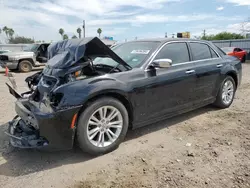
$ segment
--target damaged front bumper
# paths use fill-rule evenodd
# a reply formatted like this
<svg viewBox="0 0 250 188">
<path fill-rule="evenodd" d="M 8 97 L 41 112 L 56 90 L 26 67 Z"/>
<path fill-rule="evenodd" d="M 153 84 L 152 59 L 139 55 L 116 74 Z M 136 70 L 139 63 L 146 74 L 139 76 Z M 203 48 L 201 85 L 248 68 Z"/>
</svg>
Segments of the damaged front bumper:
<svg viewBox="0 0 250 188">
<path fill-rule="evenodd" d="M 19 116 L 16 116 L 9 124 L 8 132 L 4 132 L 10 137 L 10 142 L 12 146 L 20 148 L 38 148 L 46 146 L 48 146 L 49 142 L 44 138 L 39 136 L 39 131 L 35 130 L 33 127 L 26 124 L 25 123 Z"/>
<path fill-rule="evenodd" d="M 12 146 L 20 148 L 38 148 L 45 147 L 51 150 L 65 150 L 73 148 L 75 133 L 75 127 L 71 127 L 73 116 L 80 110 L 81 106 L 73 107 L 62 110 L 56 111 L 51 111 L 50 107 L 43 104 L 44 103 L 39 103 L 26 98 L 19 98 L 15 104 L 15 108 L 17 115 L 9 124 L 9 128 L 7 134 L 10 138 L 10 142 Z"/>
</svg>

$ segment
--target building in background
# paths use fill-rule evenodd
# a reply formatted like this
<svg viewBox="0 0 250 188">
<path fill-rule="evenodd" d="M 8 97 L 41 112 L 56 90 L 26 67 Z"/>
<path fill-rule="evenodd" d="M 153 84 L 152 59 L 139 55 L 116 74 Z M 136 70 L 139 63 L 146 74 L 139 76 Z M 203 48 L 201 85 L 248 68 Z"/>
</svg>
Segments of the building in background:
<svg viewBox="0 0 250 188">
<path fill-rule="evenodd" d="M 117 41 L 114 40 L 113 37 L 106 36 L 102 39 L 100 40 L 105 44 L 110 47 L 111 46 L 115 45 Z"/>
<path fill-rule="evenodd" d="M 177 38 L 190 38 L 190 32 L 183 32 L 181 33 L 177 33 Z"/>
</svg>

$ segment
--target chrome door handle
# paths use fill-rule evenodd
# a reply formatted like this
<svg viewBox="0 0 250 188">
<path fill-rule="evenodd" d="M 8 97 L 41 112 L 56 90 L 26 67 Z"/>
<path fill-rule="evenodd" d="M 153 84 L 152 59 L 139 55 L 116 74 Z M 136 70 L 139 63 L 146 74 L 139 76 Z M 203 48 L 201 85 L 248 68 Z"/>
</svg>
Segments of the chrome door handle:
<svg viewBox="0 0 250 188">
<path fill-rule="evenodd" d="M 195 73 L 195 70 L 187 70 L 186 73 L 187 74 Z"/>
<path fill-rule="evenodd" d="M 219 68 L 223 66 L 223 64 L 217 64 L 216 67 Z"/>
</svg>

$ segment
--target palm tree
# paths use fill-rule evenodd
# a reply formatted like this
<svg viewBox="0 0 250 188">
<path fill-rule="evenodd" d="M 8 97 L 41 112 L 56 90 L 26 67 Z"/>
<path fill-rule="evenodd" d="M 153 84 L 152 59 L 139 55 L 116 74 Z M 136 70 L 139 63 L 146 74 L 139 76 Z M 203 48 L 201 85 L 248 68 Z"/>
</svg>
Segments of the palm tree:
<svg viewBox="0 0 250 188">
<path fill-rule="evenodd" d="M 59 30 L 59 33 L 62 37 L 62 39 L 64 35 L 64 31 L 61 27 Z"/>
<path fill-rule="evenodd" d="M 76 39 L 77 37 L 78 36 L 74 35 L 73 34 L 72 39 Z"/>
<path fill-rule="evenodd" d="M 77 27 L 77 32 L 79 36 L 80 39 L 81 37 L 81 33 L 82 31 L 80 27 L 78 29 Z"/>
<path fill-rule="evenodd" d="M 68 39 L 68 35 L 66 34 L 63 35 L 63 40 L 67 40 Z"/>
<path fill-rule="evenodd" d="M 97 30 L 98 35 L 99 33 L 99 38 L 100 38 L 102 31 L 101 27 L 100 29 L 99 27 Z"/>
<path fill-rule="evenodd" d="M 2 30 L 4 31 L 2 32 L 5 32 L 7 38 L 8 38 L 9 28 L 6 26 L 4 26 Z"/>
<path fill-rule="evenodd" d="M 11 28 L 10 27 L 8 33 L 10 38 L 12 38 L 15 32 L 13 32 L 15 31 Z"/>
</svg>

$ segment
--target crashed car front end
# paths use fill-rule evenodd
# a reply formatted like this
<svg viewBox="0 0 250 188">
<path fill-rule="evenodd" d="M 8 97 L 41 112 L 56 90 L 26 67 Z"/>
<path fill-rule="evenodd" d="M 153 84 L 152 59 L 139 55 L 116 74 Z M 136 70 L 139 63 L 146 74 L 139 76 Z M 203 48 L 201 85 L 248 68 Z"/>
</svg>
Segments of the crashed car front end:
<svg viewBox="0 0 250 188">
<path fill-rule="evenodd" d="M 7 133 L 10 137 L 10 142 L 14 147 L 25 148 L 38 148 L 48 146 L 54 149 L 68 149 L 72 148 L 73 142 L 73 137 L 75 129 L 75 122 L 74 117 L 78 112 L 80 107 L 71 108 L 66 110 L 56 112 L 45 106 L 41 107 L 37 104 L 30 103 L 29 99 L 20 99 L 16 101 L 15 108 L 17 115 L 9 124 L 9 132 Z M 40 110 L 42 107 L 43 111 Z"/>
<path fill-rule="evenodd" d="M 81 82 L 85 80 L 111 72 L 109 71 L 98 71 L 98 67 L 94 68 L 89 59 L 85 57 L 108 56 L 115 60 L 119 61 L 120 59 L 116 54 L 107 47 L 99 39 L 95 38 L 93 39 L 88 39 L 72 41 L 63 41 L 50 46 L 49 49 L 49 61 L 44 70 L 25 79 L 31 91 L 20 94 L 16 93 L 16 87 L 11 87 L 8 83 L 7 85 L 11 94 L 17 98 L 15 105 L 15 110 L 17 115 L 13 120 L 9 122 L 9 129 L 6 133 L 10 138 L 10 142 L 14 147 L 25 148 L 38 148 L 45 147 L 56 150 L 71 149 L 74 143 L 75 132 L 76 130 L 77 116 L 83 106 L 82 99 L 78 100 L 73 97 L 68 97 L 73 92 L 77 92 L 78 88 L 84 88 L 87 82 Z M 78 87 L 73 91 L 70 89 L 70 84 L 78 82 Z M 10 78 L 12 85 L 16 85 L 14 81 Z M 81 89 L 81 96 L 86 96 L 87 94 L 82 93 Z M 110 69 L 113 70 L 112 66 Z"/>
</svg>

